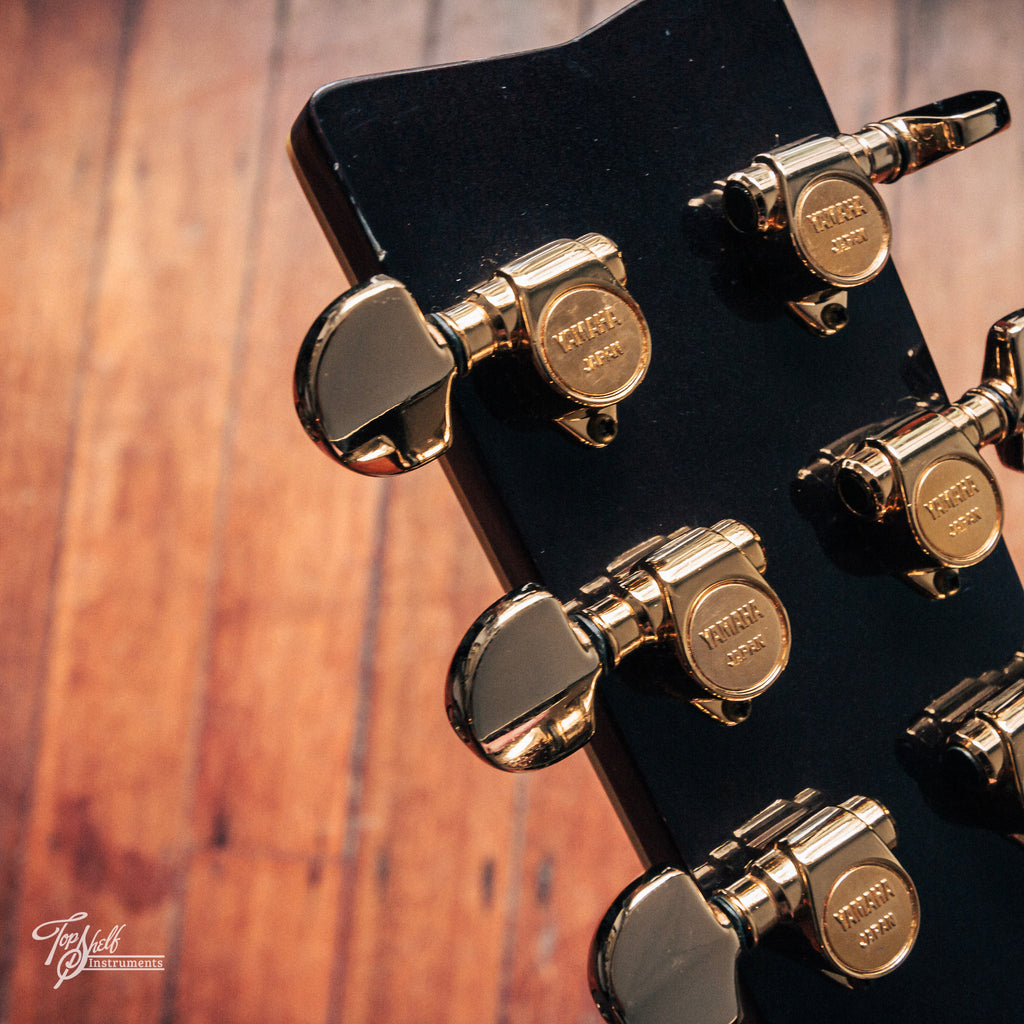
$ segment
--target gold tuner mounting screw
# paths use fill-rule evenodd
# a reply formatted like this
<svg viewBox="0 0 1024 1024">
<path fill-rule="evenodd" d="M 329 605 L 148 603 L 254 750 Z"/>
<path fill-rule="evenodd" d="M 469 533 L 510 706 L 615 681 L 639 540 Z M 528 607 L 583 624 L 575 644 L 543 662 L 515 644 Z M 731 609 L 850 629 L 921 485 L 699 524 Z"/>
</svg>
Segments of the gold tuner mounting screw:
<svg viewBox="0 0 1024 1024">
<path fill-rule="evenodd" d="M 313 442 L 344 465 L 363 474 L 386 475 L 413 469 L 443 454 L 451 445 L 450 398 L 453 380 L 487 357 L 502 352 L 527 351 L 540 378 L 561 401 L 555 421 L 588 446 L 603 447 L 616 436 L 616 404 L 634 391 L 645 375 L 651 357 L 650 332 L 639 308 L 625 288 L 625 265 L 614 242 L 592 232 L 577 239 L 552 242 L 501 267 L 490 280 L 472 289 L 463 300 L 440 312 L 425 316 L 403 284 L 387 276 L 376 276 L 339 297 L 316 321 L 301 347 L 295 370 L 295 401 L 300 420 Z"/>
<path fill-rule="evenodd" d="M 740 1019 L 735 962 L 743 949 L 754 947 L 765 933 L 776 926 L 800 928 L 819 956 L 822 971 L 845 981 L 866 981 L 890 973 L 907 957 L 916 940 L 921 915 L 914 883 L 890 851 L 895 846 L 895 827 L 887 810 L 870 798 L 854 797 L 837 806 L 828 806 L 814 812 L 743 868 L 741 876 L 706 900 L 694 877 L 675 867 L 654 868 L 638 879 L 619 896 L 596 931 L 590 958 L 591 991 L 605 1019 L 616 1024 L 677 1024 L 682 1006 L 689 1024 L 733 1024 Z"/>
<path fill-rule="evenodd" d="M 983 382 L 942 411 L 920 410 L 855 447 L 837 460 L 836 483 L 841 500 L 852 512 L 872 520 L 898 522 L 908 528 L 920 563 L 904 575 L 932 597 L 943 598 L 959 589 L 958 569 L 978 563 L 992 551 L 1000 539 L 1003 514 L 1002 498 L 994 476 L 978 452 L 983 445 L 994 444 L 1005 464 L 1023 470 L 1021 438 L 1024 406 L 1024 349 L 1024 309 L 997 322 L 989 332 Z"/>
<path fill-rule="evenodd" d="M 850 135 L 814 136 L 757 156 L 751 166 L 727 177 L 723 197 L 724 212 L 731 225 L 743 234 L 770 235 L 787 231 L 799 264 L 820 284 L 805 294 L 789 295 L 791 308 L 813 331 L 831 336 L 846 324 L 846 290 L 872 280 L 888 260 L 891 237 L 890 218 L 875 184 L 888 183 L 996 134 L 1009 125 L 1010 117 L 1005 99 L 996 92 L 977 91 L 966 93 L 871 124 Z"/>
<path fill-rule="evenodd" d="M 734 520 L 725 520 L 708 529 L 683 529 L 667 537 L 656 537 L 629 551 L 609 567 L 609 574 L 582 588 L 580 598 L 566 605 L 535 584 L 527 584 L 502 598 L 482 615 L 466 634 L 452 662 L 447 685 L 447 714 L 457 734 L 489 763 L 506 770 L 532 769 L 552 764 L 583 746 L 593 736 L 593 703 L 597 678 L 643 644 L 663 642 L 671 645 L 687 673 L 687 684 L 679 690 L 703 710 L 731 726 L 747 717 L 750 700 L 768 688 L 785 668 L 790 651 L 790 626 L 784 607 L 763 578 L 766 562 L 761 541 L 750 528 Z"/>
</svg>

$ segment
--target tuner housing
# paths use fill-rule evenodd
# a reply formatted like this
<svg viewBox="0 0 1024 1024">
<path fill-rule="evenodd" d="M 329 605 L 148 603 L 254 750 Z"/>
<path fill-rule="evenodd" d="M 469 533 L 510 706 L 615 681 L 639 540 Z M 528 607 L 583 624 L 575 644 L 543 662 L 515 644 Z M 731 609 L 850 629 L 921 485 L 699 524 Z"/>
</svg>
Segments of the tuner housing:
<svg viewBox="0 0 1024 1024">
<path fill-rule="evenodd" d="M 454 381 L 484 360 L 503 353 L 528 353 L 535 378 L 554 404 L 553 420 L 583 444 L 601 448 L 612 441 L 617 430 L 617 404 L 637 389 L 651 359 L 650 333 L 642 312 L 625 287 L 625 266 L 617 246 L 605 236 L 590 232 L 577 239 L 552 242 L 499 268 L 492 278 L 470 290 L 462 302 L 425 316 L 402 282 L 381 274 L 341 295 L 316 321 L 303 343 L 296 364 L 294 389 L 297 412 L 306 432 L 319 447 L 346 467 L 367 475 L 388 475 L 416 468 L 447 452 L 452 443 L 451 398 Z"/>
<path fill-rule="evenodd" d="M 466 634 L 452 661 L 445 698 L 449 719 L 457 735 L 490 765 L 512 771 L 546 767 L 587 744 L 594 731 L 594 693 L 600 677 L 640 647 L 659 643 L 672 649 L 685 672 L 674 692 L 726 725 L 736 725 L 750 714 L 750 701 L 771 686 L 785 668 L 790 652 L 790 624 L 783 605 L 763 577 L 766 567 L 764 548 L 755 531 L 735 520 L 723 520 L 709 529 L 684 529 L 651 539 L 625 553 L 608 567 L 608 574 L 582 587 L 578 598 L 565 604 L 535 583 L 513 590 L 482 614 Z"/>
<path fill-rule="evenodd" d="M 847 324 L 847 290 L 867 283 L 879 274 L 889 258 L 892 222 L 875 184 L 889 183 L 993 135 L 1008 126 L 1011 119 L 1005 99 L 999 93 L 978 91 L 966 93 L 871 124 L 850 135 L 814 136 L 758 155 L 750 166 L 726 178 L 722 201 L 726 219 L 738 232 L 757 239 L 788 238 L 790 257 L 778 277 L 792 312 L 814 333 L 831 336 Z"/>
<path fill-rule="evenodd" d="M 920 925 L 920 907 L 914 883 L 892 852 L 896 842 L 895 823 L 886 808 L 873 799 L 857 795 L 835 806 L 825 806 L 821 793 L 805 789 L 792 801 L 776 801 L 733 834 L 736 840 L 725 845 L 726 859 L 689 874 L 676 866 L 656 866 L 628 886 L 613 904 L 595 933 L 590 956 L 591 991 L 604 1018 L 614 1024 L 679 1024 L 681 1007 L 686 1007 L 686 1024 L 733 1024 L 742 1017 L 735 965 L 743 950 L 752 949 L 773 929 L 797 929 L 805 936 L 819 970 L 848 987 L 889 974 L 905 960 L 915 943 Z M 707 899 L 700 881 L 711 878 L 720 883 Z"/>
<path fill-rule="evenodd" d="M 913 563 L 901 572 L 908 581 L 933 598 L 946 598 L 959 589 L 959 570 L 978 563 L 994 550 L 1002 534 L 1003 502 L 996 480 L 978 449 L 994 444 L 1004 462 L 1022 470 L 1020 441 L 1024 403 L 1021 341 L 1024 336 L 1024 310 L 1019 310 L 994 324 L 988 335 L 984 381 L 945 409 L 917 409 L 913 414 L 870 434 L 844 451 L 831 453 L 837 495 L 851 513 L 908 539 Z"/>
</svg>

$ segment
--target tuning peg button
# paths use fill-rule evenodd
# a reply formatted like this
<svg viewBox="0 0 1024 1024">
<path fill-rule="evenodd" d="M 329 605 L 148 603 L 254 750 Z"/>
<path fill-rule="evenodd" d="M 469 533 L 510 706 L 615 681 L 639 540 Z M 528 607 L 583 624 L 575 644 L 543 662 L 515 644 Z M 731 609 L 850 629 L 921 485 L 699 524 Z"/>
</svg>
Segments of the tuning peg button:
<svg viewBox="0 0 1024 1024">
<path fill-rule="evenodd" d="M 920 564 L 905 575 L 933 597 L 945 597 L 957 590 L 957 570 L 979 562 L 993 550 L 1001 535 L 1003 504 L 996 480 L 978 451 L 982 446 L 994 443 L 1005 461 L 1021 470 L 1020 446 L 1024 405 L 1021 341 L 1024 336 L 1024 309 L 997 322 L 989 332 L 983 382 L 942 411 L 922 409 L 858 444 L 836 461 L 836 482 L 841 499 L 853 513 L 881 522 L 890 522 L 908 528 Z"/>
<path fill-rule="evenodd" d="M 297 362 L 295 378 L 296 407 L 305 430 L 320 447 L 343 464 L 366 474 L 379 475 L 412 469 L 436 457 L 450 446 L 449 399 L 457 364 L 451 350 L 437 328 L 427 321 L 404 286 L 390 277 L 376 276 L 337 299 L 312 326 Z M 386 353 L 386 373 L 381 362 Z"/>
<path fill-rule="evenodd" d="M 995 134 L 1010 123 L 1007 101 L 995 92 L 970 92 L 868 125 L 851 135 L 814 136 L 757 156 L 751 166 L 728 177 L 723 192 L 724 214 L 735 229 L 748 235 L 788 236 L 799 263 L 818 283 L 809 293 L 788 296 L 792 310 L 818 334 L 833 334 L 846 324 L 846 289 L 861 285 L 876 277 L 887 261 L 891 242 L 891 220 L 875 184 L 891 182 Z"/>
<path fill-rule="evenodd" d="M 453 380 L 484 359 L 503 352 L 527 351 L 540 381 L 556 396 L 555 422 L 586 444 L 601 448 L 615 437 L 618 403 L 633 392 L 645 375 L 650 359 L 650 337 L 645 318 L 625 287 L 625 268 L 617 246 L 606 237 L 594 233 L 551 243 L 501 267 L 490 280 L 471 290 L 464 300 L 436 314 L 424 315 L 403 284 L 380 275 L 346 293 L 328 308 L 311 329 L 298 355 L 295 377 L 296 404 L 301 423 L 319 447 L 351 469 L 371 475 L 397 473 L 417 467 L 445 452 L 451 444 L 450 398 Z"/>
<path fill-rule="evenodd" d="M 492 764 L 507 770 L 522 770 L 551 764 L 584 745 L 592 737 L 594 685 L 604 665 L 594 637 L 570 618 L 557 598 L 530 583 L 495 604 L 477 620 L 456 652 L 449 675 L 447 703 L 449 718 L 458 735 Z"/>
<path fill-rule="evenodd" d="M 585 744 L 593 733 L 593 693 L 599 676 L 642 645 L 661 642 L 671 646 L 687 674 L 678 692 L 726 724 L 735 725 L 749 714 L 751 699 L 764 692 L 785 668 L 790 650 L 790 627 L 784 607 L 763 577 L 766 564 L 762 542 L 748 526 L 726 519 L 709 529 L 683 529 L 667 537 L 652 538 L 619 558 L 606 575 L 582 588 L 580 598 L 565 605 L 535 584 L 527 584 L 498 601 L 468 631 L 453 660 L 448 679 L 447 700 L 449 718 L 457 734 L 488 762 L 507 770 L 537 768 L 556 762 Z"/>
<path fill-rule="evenodd" d="M 620 894 L 595 934 L 590 961 L 591 992 L 603 1017 L 614 1024 L 712 1024 L 733 1024 L 741 1018 L 736 962 L 743 946 L 733 922 L 721 909 L 705 900 L 692 878 L 677 867 L 663 867 L 648 872 Z"/>
</svg>

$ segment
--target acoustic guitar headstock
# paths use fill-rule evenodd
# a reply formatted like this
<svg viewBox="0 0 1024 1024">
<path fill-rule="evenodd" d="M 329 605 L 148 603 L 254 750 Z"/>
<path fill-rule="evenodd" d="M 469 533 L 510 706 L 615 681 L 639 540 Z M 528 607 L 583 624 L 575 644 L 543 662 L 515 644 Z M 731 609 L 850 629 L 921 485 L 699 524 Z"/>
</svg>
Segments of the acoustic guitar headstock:
<svg viewBox="0 0 1024 1024">
<path fill-rule="evenodd" d="M 1012 314 L 991 329 L 983 382 L 953 403 L 946 397 L 888 254 L 894 232 L 882 195 L 897 179 L 992 135 L 1009 122 L 1001 96 L 975 92 L 839 132 L 783 6 L 768 0 L 691 3 L 645 0 L 567 45 L 505 58 L 336 83 L 316 92 L 292 129 L 292 156 L 308 195 L 357 287 L 327 308 L 303 344 L 295 373 L 298 414 L 317 445 L 352 470 L 398 474 L 440 457 L 511 592 L 469 628 L 447 683 L 448 712 L 457 734 L 480 756 L 503 770 L 534 770 L 581 749 L 589 751 L 652 872 L 628 887 L 599 932 L 591 967 L 598 1002 L 610 1020 L 721 1020 L 752 1013 L 736 990 L 735 965 L 768 1024 L 804 1020 L 808 1004 L 825 1021 L 912 1020 L 935 1014 L 1006 1020 L 1017 1000 L 1006 969 L 1024 950 L 1014 813 L 989 814 L 990 789 L 1013 790 L 1015 673 L 1006 671 L 969 706 L 938 699 L 960 680 L 1004 667 L 1020 644 L 1024 596 L 1000 539 L 1002 500 L 978 449 L 989 443 L 1019 464 L 1021 316 Z M 712 986 L 716 1009 L 680 1017 L 676 1007 Z M 973 787 L 948 767 L 967 760 L 982 783 Z M 969 342 L 983 349 L 988 323 Z"/>
</svg>

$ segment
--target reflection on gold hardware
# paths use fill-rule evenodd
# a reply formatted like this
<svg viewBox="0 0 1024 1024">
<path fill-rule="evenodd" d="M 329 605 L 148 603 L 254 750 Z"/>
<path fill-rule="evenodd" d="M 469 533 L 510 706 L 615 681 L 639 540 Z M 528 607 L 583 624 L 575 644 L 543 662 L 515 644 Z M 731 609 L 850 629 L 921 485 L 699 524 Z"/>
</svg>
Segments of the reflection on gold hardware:
<svg viewBox="0 0 1024 1024">
<path fill-rule="evenodd" d="M 583 404 L 604 407 L 628 395 L 634 389 L 647 364 L 647 338 L 637 328 L 643 322 L 636 306 L 624 297 L 614 295 L 605 289 L 584 285 L 566 290 L 549 302 L 541 319 L 535 351 L 539 363 L 560 392 Z"/>
<path fill-rule="evenodd" d="M 588 446 L 603 447 L 616 436 L 616 404 L 633 392 L 646 373 L 651 353 L 649 332 L 643 314 L 625 288 L 625 266 L 615 244 L 593 232 L 577 239 L 556 241 L 512 261 L 450 308 L 426 317 L 401 282 L 380 275 L 340 296 L 313 326 L 301 348 L 295 372 L 296 406 L 302 423 L 313 440 L 332 457 L 362 474 L 381 475 L 410 470 L 444 453 L 451 445 L 450 397 L 453 381 L 484 359 L 501 352 L 529 351 L 535 370 L 561 403 L 553 420 Z"/>
<path fill-rule="evenodd" d="M 875 800 L 859 796 L 830 807 L 816 790 L 804 790 L 792 801 L 777 801 L 735 831 L 731 840 L 712 851 L 708 861 L 690 875 L 675 867 L 652 868 L 619 896 L 597 930 L 591 952 L 591 989 L 604 1018 L 617 1024 L 668 1024 L 679 1019 L 679 1007 L 687 1007 L 686 1020 L 692 1024 L 721 1024 L 738 1020 L 735 962 L 742 949 L 754 947 L 774 927 L 798 927 L 819 956 L 821 971 L 844 983 L 871 980 L 893 971 L 910 954 L 920 927 L 919 901 L 912 880 L 891 852 L 896 842 L 896 828 L 889 812 Z"/>
<path fill-rule="evenodd" d="M 955 457 L 934 461 L 917 479 L 908 506 L 915 531 L 929 550 L 933 551 L 943 564 L 955 567 L 974 564 L 988 554 L 998 540 L 1002 515 L 1001 498 L 993 478 L 988 474 L 977 473 L 972 464 Z"/>
<path fill-rule="evenodd" d="M 620 557 L 605 576 L 582 587 L 579 598 L 567 605 L 532 583 L 512 592 L 485 612 L 464 637 L 449 672 L 447 702 L 450 721 L 459 736 L 487 761 L 508 771 L 542 767 L 568 755 L 588 741 L 593 731 L 593 694 L 598 677 L 642 645 L 661 642 L 671 645 L 689 676 L 680 693 L 726 724 L 736 724 L 749 714 L 749 701 L 766 690 L 784 669 L 790 650 L 790 625 L 784 607 L 763 578 L 766 564 L 762 542 L 748 526 L 727 519 L 708 529 L 683 529 L 667 537 L 655 537 Z"/>
<path fill-rule="evenodd" d="M 777 675 L 779 652 L 785 649 L 788 641 L 788 623 L 784 616 L 778 614 L 776 605 L 766 598 L 762 588 L 745 582 L 732 580 L 710 586 L 695 600 L 682 635 L 690 668 L 710 692 L 724 699 L 747 700 L 764 690 L 769 674 Z"/>
<path fill-rule="evenodd" d="M 959 589 L 958 570 L 981 561 L 994 549 L 1001 535 L 1003 508 L 997 482 L 978 451 L 983 445 L 995 444 L 1003 460 L 1022 469 L 1020 441 L 1024 411 L 1020 346 L 1024 333 L 1024 309 L 997 322 L 989 333 L 985 366 L 988 377 L 944 410 L 921 409 L 881 431 L 871 434 L 844 452 L 832 452 L 838 494 L 848 509 L 861 517 L 894 526 L 909 536 L 917 564 L 901 568 L 907 580 L 932 597 L 943 598 Z"/>
<path fill-rule="evenodd" d="M 840 288 L 856 286 L 874 278 L 887 260 L 891 236 L 889 216 L 876 191 L 852 175 L 833 171 L 820 176 L 807 184 L 797 197 L 792 228 L 800 251 L 812 271 L 819 277 Z"/>
<path fill-rule="evenodd" d="M 833 334 L 845 324 L 845 318 L 808 316 L 806 307 L 828 307 L 830 296 L 872 280 L 885 265 L 891 247 L 890 219 L 875 184 L 890 182 L 993 135 L 1009 125 L 1009 112 L 1003 96 L 992 92 L 970 92 L 869 125 L 850 135 L 814 136 L 757 156 L 753 165 L 728 177 L 722 199 L 727 220 L 741 233 L 766 235 L 787 232 L 800 265 L 823 286 L 804 294 L 787 295 L 791 308 L 810 328 L 823 335 Z"/>
</svg>

